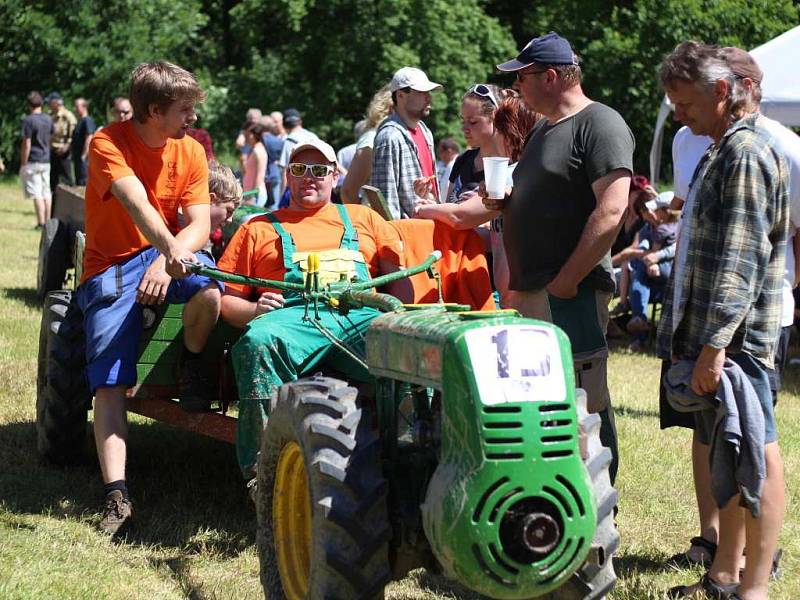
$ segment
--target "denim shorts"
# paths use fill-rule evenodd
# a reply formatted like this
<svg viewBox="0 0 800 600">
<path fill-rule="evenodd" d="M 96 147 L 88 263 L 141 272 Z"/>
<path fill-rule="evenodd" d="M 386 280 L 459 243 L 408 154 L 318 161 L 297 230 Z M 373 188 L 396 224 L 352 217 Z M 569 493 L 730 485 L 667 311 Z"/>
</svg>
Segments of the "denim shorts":
<svg viewBox="0 0 800 600">
<path fill-rule="evenodd" d="M 84 327 L 86 342 L 87 375 L 92 394 L 97 388 L 123 385 L 129 387 L 135 385 L 137 378 L 136 366 L 138 355 L 138 348 L 142 327 L 143 305 L 136 302 L 137 289 L 146 270 L 159 255 L 158 250 L 150 247 L 92 277 L 79 286 L 77 293 L 77 302 L 84 315 Z M 207 277 L 193 274 L 179 280 L 171 280 L 165 302 L 179 304 L 188 302 L 198 291 L 214 282 L 222 290 L 224 285 Z M 200 263 L 214 267 L 213 257 L 203 252 L 194 253 Z"/>
<path fill-rule="evenodd" d="M 777 441 L 777 434 L 773 403 L 773 396 L 770 388 L 769 369 L 752 356 L 744 352 L 730 354 L 726 356 L 739 365 L 752 385 L 761 406 L 764 415 L 765 429 L 765 443 L 771 443 Z M 716 410 L 700 411 L 693 413 L 695 417 L 695 428 L 697 435 L 697 441 L 708 446 L 711 442 L 711 433 L 713 429 L 716 416 Z"/>
</svg>

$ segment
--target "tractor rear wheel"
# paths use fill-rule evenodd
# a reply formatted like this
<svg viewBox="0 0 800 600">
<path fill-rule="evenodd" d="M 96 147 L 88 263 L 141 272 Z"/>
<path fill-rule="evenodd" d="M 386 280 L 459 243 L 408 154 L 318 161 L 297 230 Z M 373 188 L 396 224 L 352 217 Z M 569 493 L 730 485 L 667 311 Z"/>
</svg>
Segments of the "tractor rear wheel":
<svg viewBox="0 0 800 600">
<path fill-rule="evenodd" d="M 272 600 L 374 599 L 383 597 L 384 587 L 390 578 L 388 543 L 391 536 L 387 507 L 387 483 L 382 473 L 379 437 L 373 432 L 370 413 L 357 402 L 357 390 L 340 380 L 315 376 L 281 386 L 273 401 L 259 456 L 256 506 L 258 521 L 257 539 L 261 580 L 265 595 Z"/>
<path fill-rule="evenodd" d="M 43 299 L 49 291 L 62 289 L 70 259 L 69 254 L 69 241 L 70 235 L 68 225 L 55 217 L 47 220 L 42 229 L 39 248 L 37 271 L 37 296 Z"/>
<path fill-rule="evenodd" d="M 87 429 L 87 415 L 91 400 L 85 370 L 85 345 L 82 314 L 71 291 L 48 292 L 44 305 L 39 342 L 37 389 L 37 446 L 40 454 L 57 464 L 69 464 L 78 462 L 84 457 Z"/>
<path fill-rule="evenodd" d="M 609 467 L 611 460 L 611 451 L 602 445 L 600 438 L 600 415 L 589 413 L 586 408 L 586 393 L 578 388 L 576 397 L 581 443 L 585 465 L 592 481 L 594 495 L 597 505 L 597 525 L 588 558 L 584 563 L 563 586 L 545 596 L 549 600 L 602 600 L 613 588 L 617 579 L 613 566 L 612 558 L 619 544 L 619 536 L 614 521 L 614 510 L 619 495 L 610 482 Z"/>
</svg>

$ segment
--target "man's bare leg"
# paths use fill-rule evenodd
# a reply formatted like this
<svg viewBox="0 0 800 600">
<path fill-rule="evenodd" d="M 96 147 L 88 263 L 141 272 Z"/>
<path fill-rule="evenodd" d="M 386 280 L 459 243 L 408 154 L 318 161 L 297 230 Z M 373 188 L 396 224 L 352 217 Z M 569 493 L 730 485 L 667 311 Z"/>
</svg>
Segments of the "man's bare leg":
<svg viewBox="0 0 800 600">
<path fill-rule="evenodd" d="M 37 221 L 37 225 L 43 226 L 46 221 L 48 217 L 48 212 L 46 204 L 46 200 L 42 198 L 34 198 L 33 200 L 36 217 Z"/>
<path fill-rule="evenodd" d="M 44 199 L 44 208 L 45 222 L 51 218 L 52 210 L 52 198 L 49 196 Z"/>
<path fill-rule="evenodd" d="M 719 512 L 719 540 L 715 559 L 709 571 L 710 578 L 719 584 L 728 584 L 738 582 L 739 578 L 740 561 L 745 545 L 744 510 L 739 504 L 739 496 L 735 495 Z"/>
<path fill-rule="evenodd" d="M 96 446 L 104 483 L 109 483 L 125 479 L 126 453 L 126 446 L 128 431 L 127 416 L 125 406 L 125 385 L 112 387 L 98 388 L 96 392 L 94 411 L 94 433 Z"/>
<path fill-rule="evenodd" d="M 766 600 L 768 596 L 768 584 L 771 572 L 773 558 L 778 547 L 778 540 L 785 513 L 785 487 L 783 463 L 777 441 L 766 445 L 765 449 L 767 474 L 761 497 L 761 513 L 759 518 L 755 518 L 745 510 L 746 545 L 747 549 L 746 563 L 738 593 L 742 600 Z"/>
<path fill-rule="evenodd" d="M 718 540 L 719 522 L 719 510 L 711 492 L 710 459 L 710 446 L 699 442 L 697 431 L 693 433 L 692 448 L 692 459 L 693 475 L 700 527 L 700 535 L 708 541 L 716 544 Z"/>
<path fill-rule="evenodd" d="M 211 332 L 219 317 L 221 302 L 221 294 L 217 285 L 212 283 L 197 292 L 186 304 L 183 311 L 184 341 L 187 350 L 193 353 L 200 353 L 204 348 Z"/>
</svg>

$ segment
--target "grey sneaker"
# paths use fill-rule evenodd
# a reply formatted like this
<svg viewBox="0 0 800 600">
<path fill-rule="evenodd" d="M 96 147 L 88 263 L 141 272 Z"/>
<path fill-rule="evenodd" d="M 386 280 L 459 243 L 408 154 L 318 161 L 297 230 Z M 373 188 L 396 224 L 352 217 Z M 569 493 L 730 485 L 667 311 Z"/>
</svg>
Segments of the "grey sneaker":
<svg viewBox="0 0 800 600">
<path fill-rule="evenodd" d="M 133 516 L 133 510 L 131 500 L 124 497 L 121 491 L 117 490 L 113 490 L 106 495 L 105 506 L 103 512 L 103 517 L 98 525 L 100 530 L 114 537 L 118 537 L 124 535 L 127 531 L 131 523 Z"/>
</svg>

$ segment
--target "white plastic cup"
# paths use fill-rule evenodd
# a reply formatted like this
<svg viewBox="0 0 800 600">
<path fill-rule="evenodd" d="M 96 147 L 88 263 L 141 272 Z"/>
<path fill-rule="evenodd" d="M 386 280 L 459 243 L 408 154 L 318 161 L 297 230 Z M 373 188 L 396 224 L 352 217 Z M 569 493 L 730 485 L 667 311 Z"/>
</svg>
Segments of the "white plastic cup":
<svg viewBox="0 0 800 600">
<path fill-rule="evenodd" d="M 485 183 L 488 198 L 495 199 L 503 199 L 505 196 L 506 185 L 508 177 L 508 167 L 509 159 L 506 157 L 484 157 L 483 160 Z"/>
</svg>

